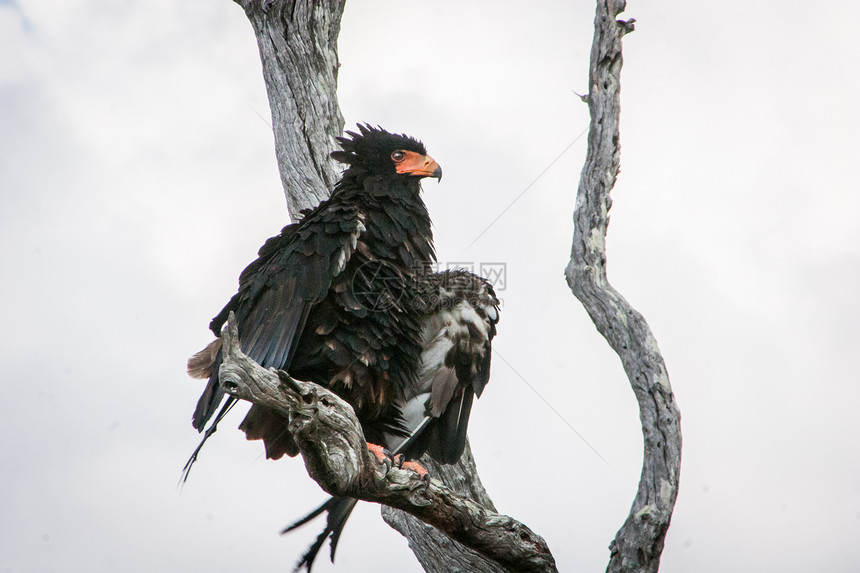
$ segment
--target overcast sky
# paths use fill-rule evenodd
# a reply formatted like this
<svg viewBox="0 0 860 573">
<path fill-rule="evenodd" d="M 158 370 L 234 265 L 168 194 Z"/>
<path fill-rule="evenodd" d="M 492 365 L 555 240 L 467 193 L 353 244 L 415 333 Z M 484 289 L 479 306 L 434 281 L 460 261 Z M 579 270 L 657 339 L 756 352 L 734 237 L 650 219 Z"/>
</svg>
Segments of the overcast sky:
<svg viewBox="0 0 860 573">
<path fill-rule="evenodd" d="M 228 0 L 82 0 L 46 1 L 0 0 L 0 297 L 4 314 L 0 329 L 0 572 L 288 571 L 322 523 L 283 538 L 277 531 L 326 498 L 298 460 L 264 461 L 261 444 L 245 442 L 236 413 L 209 443 L 184 490 L 176 488 L 181 468 L 198 440 L 189 419 L 203 384 L 185 377 L 185 359 L 211 340 L 206 325 L 235 291 L 238 273 L 288 220 L 275 162 L 268 107 L 253 33 L 241 9 Z M 860 144 L 860 53 L 856 40 L 860 3 L 835 1 L 690 3 L 674 0 L 629 3 L 637 31 L 625 38 L 622 89 L 622 171 L 615 190 L 608 244 L 610 280 L 648 320 L 659 342 L 682 415 L 684 449 L 679 497 L 662 560 L 662 572 L 860 571 L 860 377 L 855 369 L 860 342 L 860 195 L 855 172 Z M 348 2 L 340 36 L 340 102 L 348 126 L 362 120 L 421 138 L 446 172 L 443 182 L 425 184 L 442 263 L 505 263 L 502 316 L 490 386 L 473 411 L 470 433 L 482 479 L 500 511 L 520 519 L 546 538 L 562 571 L 603 571 L 609 543 L 627 515 L 640 475 L 642 442 L 635 400 L 618 361 L 568 290 L 561 274 L 569 257 L 575 189 L 584 156 L 588 111 L 575 94 L 585 92 L 594 7 L 591 2 Z M 402 537 L 382 523 L 377 506 L 363 504 L 344 532 L 335 568 L 322 558 L 316 571 L 421 571 Z"/>
</svg>

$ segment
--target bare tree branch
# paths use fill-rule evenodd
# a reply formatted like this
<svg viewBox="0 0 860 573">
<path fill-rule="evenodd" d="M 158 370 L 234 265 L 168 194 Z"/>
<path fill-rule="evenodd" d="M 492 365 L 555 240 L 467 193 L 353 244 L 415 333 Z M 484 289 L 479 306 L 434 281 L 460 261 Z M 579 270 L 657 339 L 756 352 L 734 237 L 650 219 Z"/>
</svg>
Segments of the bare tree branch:
<svg viewBox="0 0 860 573">
<path fill-rule="evenodd" d="M 467 497 L 459 495 L 434 479 L 422 478 L 416 472 L 379 461 L 367 448 L 360 424 L 350 405 L 328 390 L 313 383 L 293 380 L 284 371 L 265 370 L 241 352 L 235 318 L 231 312 L 223 337 L 224 359 L 219 371 L 222 387 L 233 396 L 274 409 L 290 420 L 288 426 L 299 447 L 309 474 L 330 495 L 356 498 L 398 508 L 437 528 L 453 539 L 514 572 L 556 572 L 554 560 L 544 540 L 518 521 L 487 509 Z"/>
<path fill-rule="evenodd" d="M 681 450 L 680 413 L 674 399 L 666 368 L 655 339 L 644 318 L 609 284 L 606 274 L 606 255 L 605 240 L 611 204 L 610 192 L 616 180 L 620 163 L 619 130 L 620 102 L 620 74 L 622 66 L 622 37 L 633 30 L 633 20 L 617 21 L 616 16 L 626 8 L 625 0 L 598 0 L 591 56 L 588 101 L 591 118 L 586 161 L 581 174 L 574 215 L 575 228 L 570 262 L 565 273 L 570 288 L 586 309 L 598 330 L 619 356 L 638 401 L 644 440 L 644 460 L 638 491 L 627 519 L 610 546 L 611 556 L 607 572 L 658 572 L 665 536 L 669 526 L 678 490 Z"/>
<path fill-rule="evenodd" d="M 463 571 L 489 573 L 501 573 L 504 569 L 464 546 L 452 541 L 449 537 L 406 512 L 387 506 L 382 506 L 382 515 L 386 522 L 406 537 L 426 573 L 449 573 L 453 571 Z M 427 455 L 421 457 L 421 462 L 431 475 L 446 484 L 455 494 L 470 498 L 489 511 L 496 512 L 495 507 L 484 488 L 475 469 L 475 464 L 468 442 L 465 450 L 458 463 L 451 465 L 440 464 Z"/>
</svg>

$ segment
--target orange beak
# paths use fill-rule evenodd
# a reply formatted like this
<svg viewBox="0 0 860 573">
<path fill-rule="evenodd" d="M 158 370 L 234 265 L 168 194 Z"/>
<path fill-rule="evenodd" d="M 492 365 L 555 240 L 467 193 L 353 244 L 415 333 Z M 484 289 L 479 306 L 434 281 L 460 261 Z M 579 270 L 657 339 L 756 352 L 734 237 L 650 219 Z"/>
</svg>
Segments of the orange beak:
<svg viewBox="0 0 860 573">
<path fill-rule="evenodd" d="M 395 165 L 397 174 L 406 174 L 418 177 L 433 177 L 441 180 L 442 174 L 441 168 L 433 158 L 428 155 L 422 155 L 418 153 L 409 151 L 403 151 L 405 158 Z"/>
</svg>

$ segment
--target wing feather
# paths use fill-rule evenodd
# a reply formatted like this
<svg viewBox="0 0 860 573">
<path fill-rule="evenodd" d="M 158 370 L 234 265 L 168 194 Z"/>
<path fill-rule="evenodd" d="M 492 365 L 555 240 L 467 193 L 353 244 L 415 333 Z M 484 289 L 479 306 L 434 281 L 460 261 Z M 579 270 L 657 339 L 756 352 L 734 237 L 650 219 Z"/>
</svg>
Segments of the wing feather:
<svg viewBox="0 0 860 573">
<path fill-rule="evenodd" d="M 492 346 L 499 315 L 499 302 L 490 284 L 486 280 L 466 271 L 454 270 L 434 274 L 428 277 L 428 300 L 433 301 L 427 310 L 424 326 L 421 365 L 413 397 L 408 397 L 401 411 L 404 427 L 410 429 L 410 435 L 404 438 L 397 438 L 397 449 L 405 452 L 408 457 L 417 457 L 426 452 L 442 463 L 455 463 L 463 452 L 472 404 L 476 395 L 480 396 L 489 380 Z M 415 401 L 420 401 L 423 407 L 417 409 Z"/>
<path fill-rule="evenodd" d="M 284 227 L 280 234 L 267 240 L 259 251 L 258 256 L 240 275 L 239 290 L 210 324 L 210 328 L 218 337 L 230 311 L 236 314 L 242 351 L 264 367 L 288 368 L 292 358 L 292 351 L 304 328 L 310 310 L 326 296 L 335 278 L 342 272 L 355 250 L 358 239 L 365 230 L 362 214 L 355 205 L 326 201 L 306 215 L 300 222 Z M 220 363 L 220 352 L 214 358 L 210 380 L 199 402 L 193 418 L 194 427 L 201 430 L 217 409 L 223 396 L 219 386 L 216 362 Z M 196 371 L 201 371 L 201 366 L 196 364 Z"/>
</svg>

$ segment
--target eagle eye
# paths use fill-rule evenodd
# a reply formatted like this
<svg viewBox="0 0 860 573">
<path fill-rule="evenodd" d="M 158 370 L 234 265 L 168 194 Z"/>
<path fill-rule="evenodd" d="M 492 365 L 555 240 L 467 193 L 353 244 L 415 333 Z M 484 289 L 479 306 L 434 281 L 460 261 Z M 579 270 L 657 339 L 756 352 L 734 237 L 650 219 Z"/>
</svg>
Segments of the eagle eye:
<svg viewBox="0 0 860 573">
<path fill-rule="evenodd" d="M 391 159 L 396 163 L 400 163 L 404 160 L 406 156 L 404 152 L 399 150 L 398 151 L 394 151 L 391 155 Z"/>
</svg>

